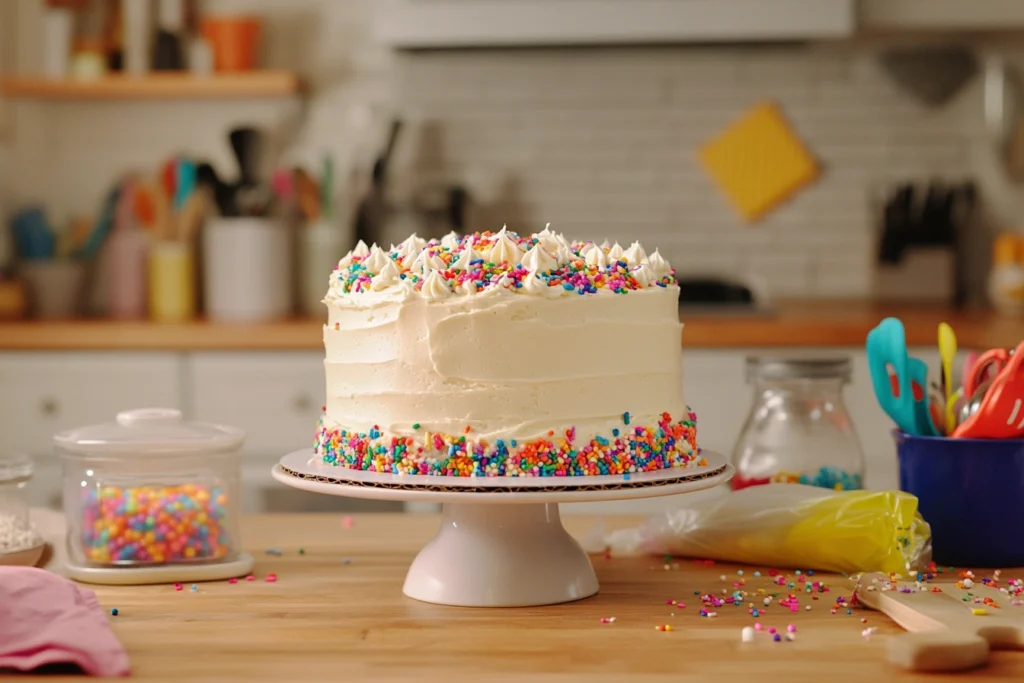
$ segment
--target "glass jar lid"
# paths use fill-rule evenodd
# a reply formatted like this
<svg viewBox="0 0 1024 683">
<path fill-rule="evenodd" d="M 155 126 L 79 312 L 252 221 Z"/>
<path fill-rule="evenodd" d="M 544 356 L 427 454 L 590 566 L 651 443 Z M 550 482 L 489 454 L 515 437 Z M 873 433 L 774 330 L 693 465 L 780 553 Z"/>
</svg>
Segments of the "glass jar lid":
<svg viewBox="0 0 1024 683">
<path fill-rule="evenodd" d="M 821 357 L 751 356 L 746 359 L 747 379 L 760 379 L 772 381 L 787 380 L 831 379 L 850 380 L 852 364 L 849 357 Z"/>
<path fill-rule="evenodd" d="M 239 449 L 244 439 L 244 432 L 240 429 L 207 423 L 185 422 L 180 411 L 174 409 L 149 408 L 119 412 L 114 422 L 85 427 L 59 433 L 54 438 L 55 445 L 70 453 L 85 455 L 159 455 L 226 452 Z"/>
<path fill-rule="evenodd" d="M 31 458 L 26 455 L 0 455 L 0 484 L 13 484 L 28 481 L 33 475 L 33 464 Z"/>
</svg>

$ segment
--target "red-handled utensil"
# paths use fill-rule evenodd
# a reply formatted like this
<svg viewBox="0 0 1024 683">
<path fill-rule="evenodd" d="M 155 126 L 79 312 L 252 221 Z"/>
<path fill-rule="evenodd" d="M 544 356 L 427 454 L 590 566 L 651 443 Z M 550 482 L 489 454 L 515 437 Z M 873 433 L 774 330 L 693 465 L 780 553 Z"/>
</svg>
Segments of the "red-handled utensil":
<svg viewBox="0 0 1024 683">
<path fill-rule="evenodd" d="M 958 426 L 952 435 L 956 438 L 1010 439 L 1024 437 L 1024 366 L 1024 343 L 1023 341 L 994 378 L 977 411 Z"/>
</svg>

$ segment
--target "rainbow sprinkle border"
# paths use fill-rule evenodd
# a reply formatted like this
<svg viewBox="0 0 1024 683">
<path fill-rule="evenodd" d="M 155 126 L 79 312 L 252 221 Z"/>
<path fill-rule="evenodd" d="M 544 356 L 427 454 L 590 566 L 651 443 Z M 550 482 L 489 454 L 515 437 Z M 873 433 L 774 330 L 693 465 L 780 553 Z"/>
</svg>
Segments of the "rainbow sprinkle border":
<svg viewBox="0 0 1024 683">
<path fill-rule="evenodd" d="M 559 435 L 549 430 L 547 437 L 525 442 L 497 439 L 492 442 L 473 439 L 467 426 L 466 434 L 454 435 L 424 431 L 414 436 L 386 435 L 375 426 L 366 433 L 325 427 L 321 416 L 315 441 L 315 453 L 326 464 L 372 472 L 410 475 L 512 477 L 582 476 L 616 475 L 706 464 L 696 445 L 696 415 L 688 409 L 687 419 L 676 421 L 667 413 L 663 413 L 656 427 L 631 425 L 630 413 L 623 413 L 623 429 L 615 428 L 608 437 L 596 436 L 586 444 L 576 442 L 576 427 L 571 427 Z"/>
</svg>

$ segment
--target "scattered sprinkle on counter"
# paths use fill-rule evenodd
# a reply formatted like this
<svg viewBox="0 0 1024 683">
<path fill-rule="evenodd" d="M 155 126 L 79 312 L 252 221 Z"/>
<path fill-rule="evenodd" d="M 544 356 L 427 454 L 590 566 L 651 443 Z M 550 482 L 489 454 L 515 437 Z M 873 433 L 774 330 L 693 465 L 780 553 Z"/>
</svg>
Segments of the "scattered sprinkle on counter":
<svg viewBox="0 0 1024 683">
<path fill-rule="evenodd" d="M 264 551 L 267 555 L 278 556 L 283 556 L 283 551 L 278 548 L 268 548 Z"/>
<path fill-rule="evenodd" d="M 747 643 L 754 642 L 756 637 L 756 632 L 754 628 L 748 626 L 741 629 L 741 642 Z"/>
<path fill-rule="evenodd" d="M 228 583 L 231 584 L 237 584 L 238 582 L 238 578 L 236 577 L 232 577 L 228 579 Z"/>
<path fill-rule="evenodd" d="M 305 555 L 305 549 L 303 548 L 299 548 L 298 553 L 301 555 Z"/>
<path fill-rule="evenodd" d="M 255 580 L 255 576 L 251 574 L 246 576 L 246 581 L 250 581 L 250 582 Z"/>
<path fill-rule="evenodd" d="M 342 560 L 342 564 L 344 565 L 348 565 L 352 563 L 352 559 L 350 558 L 343 558 Z"/>
<path fill-rule="evenodd" d="M 986 616 L 988 613 L 986 609 L 982 608 L 972 608 L 971 613 L 976 616 Z"/>
<path fill-rule="evenodd" d="M 269 573 L 265 579 L 266 582 L 273 583 L 277 581 L 277 575 L 273 573 Z"/>
<path fill-rule="evenodd" d="M 616 617 L 603 617 L 600 619 L 600 623 L 604 624 L 608 624 L 613 623 L 616 621 Z"/>
<path fill-rule="evenodd" d="M 116 608 L 112 608 L 109 613 L 113 616 L 118 616 L 119 612 L 120 611 Z"/>
<path fill-rule="evenodd" d="M 175 583 L 173 586 L 176 591 L 182 591 L 183 589 L 183 585 L 179 583 Z"/>
<path fill-rule="evenodd" d="M 668 624 L 656 625 L 654 630 L 666 632 L 669 632 L 673 630 L 672 626 Z"/>
</svg>

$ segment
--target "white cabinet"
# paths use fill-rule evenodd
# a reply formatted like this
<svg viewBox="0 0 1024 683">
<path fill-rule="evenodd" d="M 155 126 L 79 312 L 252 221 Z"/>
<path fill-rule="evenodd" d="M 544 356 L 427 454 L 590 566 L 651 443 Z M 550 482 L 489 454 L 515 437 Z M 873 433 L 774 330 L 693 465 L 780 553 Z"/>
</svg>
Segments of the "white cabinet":
<svg viewBox="0 0 1024 683">
<path fill-rule="evenodd" d="M 51 446 L 54 433 L 67 429 L 112 421 L 118 411 L 143 407 L 182 408 L 180 361 L 175 354 L 143 353 L 34 353 L 5 353 L 0 356 L 0 450 L 11 453 L 20 452 L 33 455 L 36 466 L 36 473 L 29 492 L 32 504 L 55 505 L 60 501 L 60 470 Z"/>
<path fill-rule="evenodd" d="M 619 44 L 752 41 L 782 41 L 843 38 L 852 35 L 855 27 L 855 0 L 375 0 L 375 31 L 379 40 L 393 47 L 405 49 L 467 47 Z"/>
</svg>

